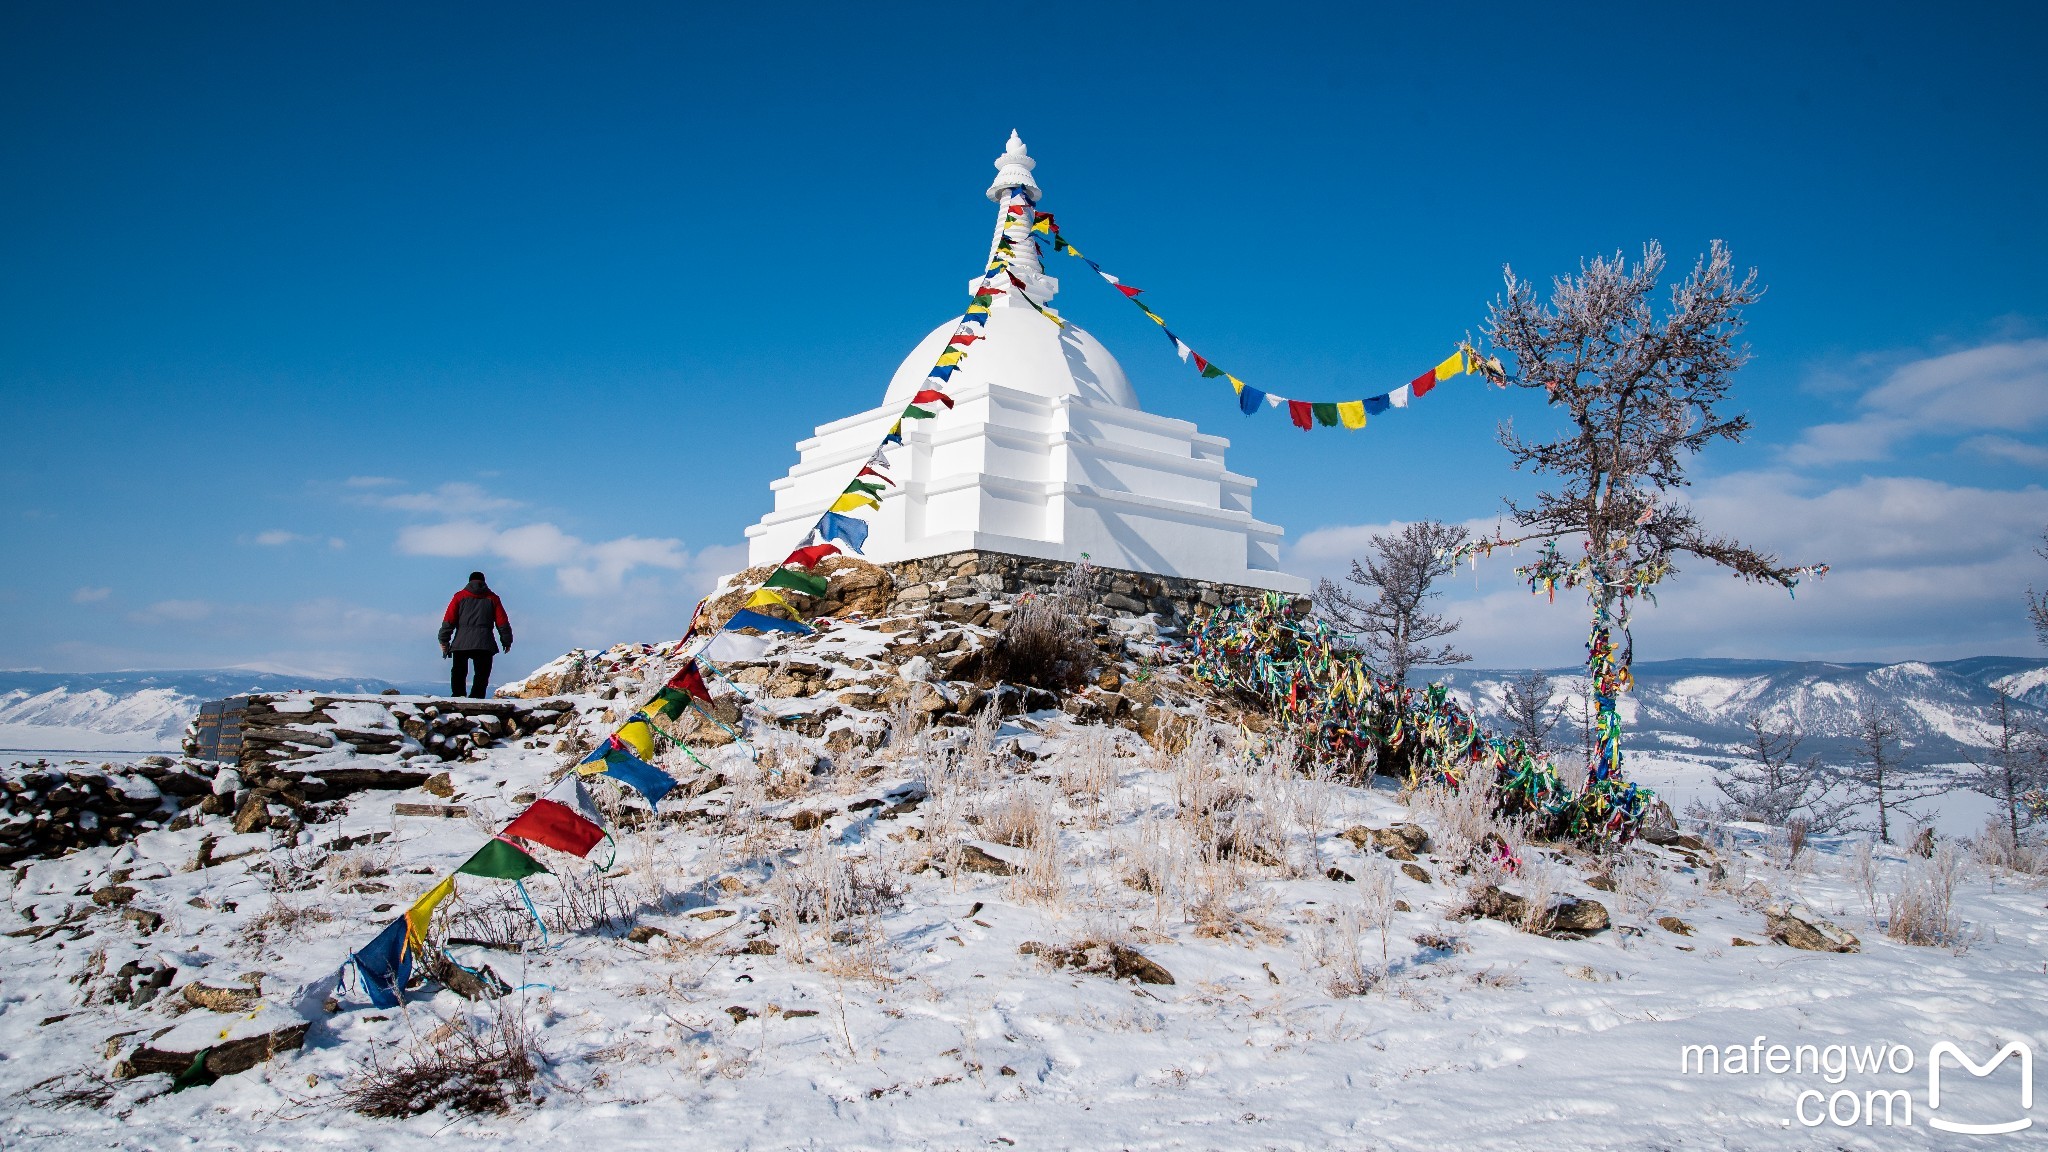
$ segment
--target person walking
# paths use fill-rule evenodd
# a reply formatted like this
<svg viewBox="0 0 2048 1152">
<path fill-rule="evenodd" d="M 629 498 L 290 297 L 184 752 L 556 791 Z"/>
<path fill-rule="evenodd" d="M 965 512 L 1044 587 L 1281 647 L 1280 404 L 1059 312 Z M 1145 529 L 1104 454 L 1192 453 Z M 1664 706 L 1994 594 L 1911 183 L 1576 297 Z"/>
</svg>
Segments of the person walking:
<svg viewBox="0 0 2048 1152">
<path fill-rule="evenodd" d="M 491 643 L 493 626 L 503 652 L 510 652 L 514 636 L 500 598 L 488 587 L 484 573 L 479 571 L 470 573 L 467 585 L 453 595 L 445 611 L 438 635 L 443 659 L 453 659 L 451 671 L 451 697 L 463 697 L 466 675 L 473 665 L 474 671 L 468 694 L 472 698 L 486 698 L 493 657 L 501 649 Z"/>
</svg>

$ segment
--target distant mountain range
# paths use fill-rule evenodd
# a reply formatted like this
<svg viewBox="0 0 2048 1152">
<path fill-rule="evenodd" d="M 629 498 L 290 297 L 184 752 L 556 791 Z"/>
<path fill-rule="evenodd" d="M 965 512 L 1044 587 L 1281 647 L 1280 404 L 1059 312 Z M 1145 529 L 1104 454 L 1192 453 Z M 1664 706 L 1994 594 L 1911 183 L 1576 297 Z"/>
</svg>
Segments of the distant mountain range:
<svg viewBox="0 0 2048 1152">
<path fill-rule="evenodd" d="M 1692 659 L 1640 662 L 1633 667 L 1636 689 L 1623 699 L 1623 716 L 1630 746 L 1715 753 L 1732 752 L 1746 737 L 1746 716 L 1760 711 L 1774 724 L 1792 723 L 1805 737 L 1802 750 L 1840 763 L 1853 755 L 1856 711 L 1866 701 L 1887 705 L 1900 714 L 1909 757 L 1922 762 L 1954 762 L 1987 747 L 1996 736 L 1995 697 L 2000 688 L 2013 698 L 2024 721 L 2037 727 L 2048 721 L 2048 659 L 1978 657 L 1952 661 L 1875 664 L 1725 659 Z M 1485 717 L 1499 718 L 1506 680 L 1521 673 L 1509 670 L 1452 669 L 1441 676 Z M 1585 688 L 1583 671 L 1575 668 L 1550 670 L 1568 715 L 1553 736 L 1560 744 L 1575 745 Z"/>
<path fill-rule="evenodd" d="M 1790 720 L 1806 735 L 1803 749 L 1839 762 L 1853 755 L 1854 716 L 1860 701 L 1872 700 L 1894 707 L 1902 716 L 1910 754 L 1922 762 L 1952 762 L 1988 745 L 1997 730 L 1992 708 L 1997 688 L 2013 696 L 2030 724 L 2048 725 L 2048 659 L 1981 657 L 1936 663 L 1860 664 L 1763 660 L 1687 659 L 1635 664 L 1636 690 L 1622 701 L 1630 747 L 1706 753 L 1732 753 L 1745 737 L 1745 716 L 1758 709 L 1778 724 Z M 361 678 L 323 679 L 236 670 L 64 673 L 0 671 L 0 750 L 138 752 L 175 750 L 182 731 L 203 701 L 244 693 L 296 689 L 336 692 L 439 691 L 434 685 Z M 1498 720 L 1505 683 L 1516 670 L 1450 669 L 1440 676 L 1484 717 Z M 1568 712 L 1553 737 L 1562 746 L 1578 743 L 1575 715 L 1583 700 L 1584 678 L 1580 669 L 1553 669 L 1558 701 Z"/>
<path fill-rule="evenodd" d="M 0 751 L 59 751 L 126 752 L 176 751 L 182 732 L 202 702 L 250 692 L 270 692 L 299 689 L 329 692 L 380 692 L 393 686 L 409 691 L 431 690 L 419 685 L 404 685 L 371 678 L 324 679 L 228 669 L 83 673 L 0 671 Z"/>
</svg>

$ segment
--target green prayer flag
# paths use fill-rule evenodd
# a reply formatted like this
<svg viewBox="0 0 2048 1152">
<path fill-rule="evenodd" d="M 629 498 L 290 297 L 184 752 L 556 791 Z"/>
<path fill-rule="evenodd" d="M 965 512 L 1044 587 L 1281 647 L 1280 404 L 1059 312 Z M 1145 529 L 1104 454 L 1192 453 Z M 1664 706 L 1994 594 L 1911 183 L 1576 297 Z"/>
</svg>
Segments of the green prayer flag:
<svg viewBox="0 0 2048 1152">
<path fill-rule="evenodd" d="M 1318 424 L 1325 427 L 1337 427 L 1340 422 L 1336 403 L 1314 403 L 1311 407 L 1315 418 Z"/>
<path fill-rule="evenodd" d="M 855 479 L 843 492 L 850 492 L 859 491 L 878 496 L 884 492 L 886 486 L 878 482 Z"/>
<path fill-rule="evenodd" d="M 1208 378 L 1222 377 L 1227 375 L 1224 371 L 1212 363 L 1201 370 L 1201 377 Z"/>
<path fill-rule="evenodd" d="M 828 578 L 793 571 L 786 568 L 778 568 L 763 582 L 763 587 L 772 587 L 792 590 L 816 597 L 822 597 L 828 589 L 829 583 Z"/>
<path fill-rule="evenodd" d="M 689 704 L 690 696 L 685 692 L 676 689 L 664 687 L 642 710 L 651 716 L 679 717 Z"/>
<path fill-rule="evenodd" d="M 931 411 L 912 405 L 905 408 L 903 415 L 903 419 L 926 419 L 933 418 L 935 414 Z"/>
<path fill-rule="evenodd" d="M 529 855 L 504 839 L 493 837 L 456 871 L 460 874 L 468 874 L 488 878 L 516 880 L 549 870 Z"/>
</svg>

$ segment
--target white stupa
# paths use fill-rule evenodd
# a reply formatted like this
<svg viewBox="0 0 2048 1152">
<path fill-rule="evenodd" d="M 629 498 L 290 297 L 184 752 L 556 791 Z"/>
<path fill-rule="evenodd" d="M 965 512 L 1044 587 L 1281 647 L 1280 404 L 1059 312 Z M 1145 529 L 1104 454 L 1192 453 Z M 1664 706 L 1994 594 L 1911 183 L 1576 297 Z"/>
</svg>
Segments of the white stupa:
<svg viewBox="0 0 2048 1152">
<path fill-rule="evenodd" d="M 1099 341 L 1071 323 L 1058 327 L 1011 292 L 996 297 L 983 332 L 945 388 L 956 404 L 931 420 L 905 421 L 904 443 L 889 450 L 890 474 L 898 485 L 884 494 L 862 554 L 878 564 L 980 550 L 1072 563 L 1086 554 L 1097 566 L 1296 593 L 1308 585 L 1278 568 L 1282 528 L 1252 516 L 1253 478 L 1228 471 L 1224 457 L 1228 439 L 1203 433 L 1191 422 L 1145 413 L 1117 361 Z M 797 446 L 801 458 L 786 476 L 773 482 L 774 509 L 747 530 L 751 564 L 776 563 L 794 547 L 869 455 L 915 393 L 960 321 L 957 316 L 935 327 L 902 361 L 878 406 L 820 426 Z M 986 196 L 997 203 L 1012 188 L 1037 201 L 1033 160 L 1014 131 Z M 1059 289 L 1028 241 L 1015 241 L 1011 269 L 1035 299 L 1048 303 Z M 999 210 L 991 254 L 1010 220 Z"/>
</svg>

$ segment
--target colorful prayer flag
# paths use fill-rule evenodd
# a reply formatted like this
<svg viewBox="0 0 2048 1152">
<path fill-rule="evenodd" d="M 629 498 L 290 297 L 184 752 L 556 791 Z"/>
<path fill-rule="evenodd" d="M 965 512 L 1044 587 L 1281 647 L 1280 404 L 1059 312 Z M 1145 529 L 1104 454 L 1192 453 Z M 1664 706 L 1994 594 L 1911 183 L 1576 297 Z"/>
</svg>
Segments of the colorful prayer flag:
<svg viewBox="0 0 2048 1152">
<path fill-rule="evenodd" d="M 786 566 L 808 568 L 814 566 L 826 558 L 839 553 L 840 549 L 834 545 L 821 543 L 798 548 L 781 562 Z"/>
<path fill-rule="evenodd" d="M 724 625 L 724 631 L 735 631 L 745 628 L 752 628 L 763 631 L 787 632 L 801 634 L 809 634 L 815 630 L 806 625 L 773 617 L 747 609 L 740 609 Z"/>
<path fill-rule="evenodd" d="M 1391 405 L 1389 398 L 1385 395 L 1364 398 L 1362 402 L 1365 412 L 1369 415 L 1374 415 L 1382 413 L 1389 409 Z"/>
<path fill-rule="evenodd" d="M 781 607 L 795 614 L 795 608 L 782 596 L 774 590 L 763 587 L 755 590 L 741 607 L 748 609 L 768 607 Z"/>
<path fill-rule="evenodd" d="M 964 358 L 965 354 L 962 350 L 949 348 L 938 357 L 936 363 L 941 366 L 957 364 Z"/>
<path fill-rule="evenodd" d="M 579 776 L 572 774 L 567 776 L 545 795 L 537 800 L 503 829 L 502 835 L 517 837 L 580 857 L 586 856 L 606 835 L 602 820 Z"/>
<path fill-rule="evenodd" d="M 862 508 L 880 508 L 879 502 L 872 497 L 862 493 L 842 493 L 830 506 L 828 511 L 832 513 L 852 512 Z"/>
<path fill-rule="evenodd" d="M 935 413 L 931 411 L 917 406 L 913 404 L 906 407 L 903 413 L 903 419 L 934 419 Z"/>
<path fill-rule="evenodd" d="M 681 669 L 667 681 L 666 687 L 686 693 L 690 696 L 707 702 L 711 702 L 711 695 L 697 664 L 693 661 Z"/>
<path fill-rule="evenodd" d="M 1290 419 L 1295 426 L 1303 430 L 1310 430 L 1313 426 L 1312 404 L 1296 400 L 1287 401 Z"/>
<path fill-rule="evenodd" d="M 828 511 L 821 519 L 817 527 L 821 540 L 828 541 L 836 539 L 844 542 L 856 553 L 861 551 L 868 534 L 869 526 L 859 519 Z"/>
<path fill-rule="evenodd" d="M 1436 381 L 1444 381 L 1467 371 L 1464 351 L 1460 349 L 1435 367 L 1433 374 Z"/>
<path fill-rule="evenodd" d="M 856 477 L 849 485 L 845 492 L 861 492 L 878 497 L 885 489 L 886 485 L 880 482 L 866 481 L 860 480 L 858 473 Z"/>
<path fill-rule="evenodd" d="M 482 877 L 517 881 L 527 876 L 549 871 L 546 867 L 518 846 L 501 837 L 495 837 L 488 841 L 457 870 L 457 874 L 468 874 Z"/>
<path fill-rule="evenodd" d="M 1367 419 L 1362 401 L 1350 401 L 1337 404 L 1339 420 L 1346 429 L 1357 430 L 1366 427 Z"/>
<path fill-rule="evenodd" d="M 919 390 L 911 400 L 912 404 L 942 403 L 949 409 L 953 408 L 954 402 L 951 397 L 940 391 L 929 389 Z"/>
<path fill-rule="evenodd" d="M 1225 373 L 1226 377 L 1232 385 L 1235 392 L 1241 395 L 1246 386 L 1242 381 Z"/>
<path fill-rule="evenodd" d="M 644 713 L 636 712 L 614 732 L 614 739 L 631 748 L 635 754 L 644 759 L 652 758 L 655 751 L 655 733 L 651 723 Z"/>
<path fill-rule="evenodd" d="M 417 948 L 426 941 L 433 911 L 448 897 L 454 893 L 454 876 L 450 875 L 431 888 L 410 907 L 405 915 L 408 943 Z"/>
<path fill-rule="evenodd" d="M 613 738 L 597 749 L 579 765 L 579 772 L 586 774 L 600 773 L 618 779 L 639 791 L 647 798 L 651 807 L 657 805 L 661 797 L 675 785 L 675 781 L 665 773 L 636 756 Z M 594 764 L 602 765 L 595 768 L 583 766 Z"/>
<path fill-rule="evenodd" d="M 1314 416 L 1318 425 L 1325 427 L 1336 427 L 1339 423 L 1336 403 L 1313 403 L 1312 407 Z"/>
<path fill-rule="evenodd" d="M 1208 375 L 1210 366 L 1209 362 L 1198 353 L 1193 353 L 1193 361 L 1196 367 L 1206 376 Z"/>
<path fill-rule="evenodd" d="M 1266 398 L 1266 394 L 1255 388 L 1246 384 L 1239 393 L 1239 398 L 1241 411 L 1248 416 L 1256 413 Z"/>
<path fill-rule="evenodd" d="M 1433 371 L 1423 373 L 1412 381 L 1409 386 L 1413 397 L 1420 397 L 1427 394 L 1436 384 L 1436 378 Z"/>
<path fill-rule="evenodd" d="M 1394 408 L 1408 408 L 1412 390 L 1410 385 L 1402 385 L 1388 394 L 1390 405 Z"/>
<path fill-rule="evenodd" d="M 411 977 L 412 953 L 408 943 L 409 923 L 405 916 L 392 921 L 372 942 L 351 955 L 365 992 L 373 1006 L 384 1009 L 396 1008 L 401 1001 L 403 990 Z"/>
<path fill-rule="evenodd" d="M 778 568 L 765 580 L 763 586 L 786 589 L 798 592 L 814 597 L 822 597 L 828 589 L 829 581 L 824 577 L 793 571 L 786 568 Z"/>
</svg>

